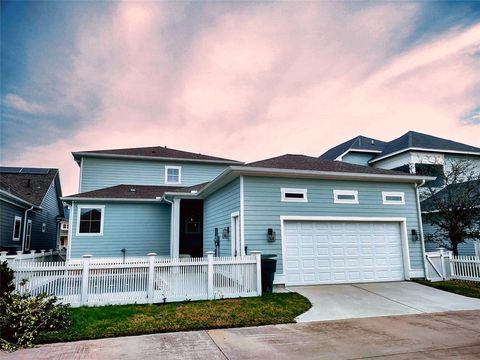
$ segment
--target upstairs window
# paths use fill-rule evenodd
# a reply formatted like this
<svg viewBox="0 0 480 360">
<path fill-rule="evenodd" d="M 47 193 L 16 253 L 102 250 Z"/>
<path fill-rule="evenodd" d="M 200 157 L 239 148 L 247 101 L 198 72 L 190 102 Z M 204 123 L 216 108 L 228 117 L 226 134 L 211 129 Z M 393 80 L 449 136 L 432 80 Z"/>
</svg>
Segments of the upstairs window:
<svg viewBox="0 0 480 360">
<path fill-rule="evenodd" d="M 285 188 L 281 188 L 281 201 L 286 202 L 308 202 L 307 195 L 307 189 L 299 189 Z"/>
<path fill-rule="evenodd" d="M 78 207 L 77 230 L 77 235 L 103 235 L 104 211 L 104 206 L 90 206 L 82 205 Z"/>
<path fill-rule="evenodd" d="M 18 241 L 20 240 L 21 228 L 22 218 L 18 216 L 15 216 L 14 220 L 13 235 L 13 239 L 14 241 Z"/>
<path fill-rule="evenodd" d="M 433 164 L 415 163 L 415 171 L 416 175 L 420 175 L 436 177 L 436 180 L 429 181 L 429 185 L 433 187 L 442 187 L 445 183 L 445 178 L 443 165 L 439 164 Z"/>
<path fill-rule="evenodd" d="M 405 203 L 405 196 L 404 192 L 382 192 L 382 196 L 383 204 L 390 205 L 404 205 Z"/>
<path fill-rule="evenodd" d="M 359 203 L 358 198 L 358 191 L 354 190 L 333 190 L 334 196 L 334 203 L 343 204 L 357 204 Z"/>
<path fill-rule="evenodd" d="M 180 184 L 181 182 L 181 167 L 179 166 L 166 166 L 165 169 L 165 183 L 168 184 Z"/>
</svg>

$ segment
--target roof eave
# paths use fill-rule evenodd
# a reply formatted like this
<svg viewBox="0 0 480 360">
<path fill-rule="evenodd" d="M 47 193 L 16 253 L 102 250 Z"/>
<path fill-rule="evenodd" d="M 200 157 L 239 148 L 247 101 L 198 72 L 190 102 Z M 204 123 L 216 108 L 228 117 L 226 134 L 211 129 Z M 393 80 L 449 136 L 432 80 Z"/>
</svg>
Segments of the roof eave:
<svg viewBox="0 0 480 360">
<path fill-rule="evenodd" d="M 435 153 L 457 154 L 480 156 L 480 152 L 458 151 L 454 150 L 436 149 L 425 148 L 417 147 L 407 147 L 409 148 L 402 149 L 392 153 L 384 155 L 384 156 L 377 158 L 375 158 L 369 161 L 370 164 L 374 163 L 399 154 L 410 151 L 437 152 Z"/>
<path fill-rule="evenodd" d="M 32 207 L 36 209 L 41 209 L 41 206 L 36 205 L 21 198 L 17 196 L 12 194 L 7 191 L 0 189 L 0 195 L 6 196 L 8 198 L 13 201 L 18 203 L 20 207 L 21 206 L 23 206 L 21 204 L 25 205 L 28 207 Z"/>
<path fill-rule="evenodd" d="M 142 156 L 136 155 L 130 155 L 108 154 L 101 153 L 83 152 L 72 152 L 74 159 L 78 162 L 77 158 L 86 157 L 106 158 L 117 159 L 135 159 L 157 161 L 172 161 L 195 162 L 203 163 L 226 164 L 235 165 L 244 164 L 243 162 L 232 160 L 218 160 L 196 159 L 185 158 L 165 157 Z"/>
</svg>

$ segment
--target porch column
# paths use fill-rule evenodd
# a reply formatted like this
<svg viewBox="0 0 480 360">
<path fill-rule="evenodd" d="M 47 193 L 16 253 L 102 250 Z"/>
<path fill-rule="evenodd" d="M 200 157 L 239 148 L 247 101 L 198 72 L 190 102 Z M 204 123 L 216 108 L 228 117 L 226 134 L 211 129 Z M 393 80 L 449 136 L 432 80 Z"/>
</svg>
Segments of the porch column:
<svg viewBox="0 0 480 360">
<path fill-rule="evenodd" d="M 180 223 L 179 225 L 180 217 L 180 199 L 173 199 L 173 202 L 171 210 L 171 237 L 170 256 L 173 258 L 179 258 L 179 229 Z"/>
</svg>

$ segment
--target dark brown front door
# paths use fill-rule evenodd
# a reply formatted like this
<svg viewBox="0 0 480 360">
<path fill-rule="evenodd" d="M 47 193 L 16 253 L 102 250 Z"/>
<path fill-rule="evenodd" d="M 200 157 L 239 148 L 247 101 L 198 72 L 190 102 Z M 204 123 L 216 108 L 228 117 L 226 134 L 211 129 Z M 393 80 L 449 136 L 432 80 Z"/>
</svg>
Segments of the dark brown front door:
<svg viewBox="0 0 480 360">
<path fill-rule="evenodd" d="M 203 200 L 194 200 L 182 199 L 180 203 L 180 227 L 179 231 L 180 235 L 180 242 L 179 250 L 180 254 L 188 254 L 194 257 L 203 257 Z"/>
</svg>

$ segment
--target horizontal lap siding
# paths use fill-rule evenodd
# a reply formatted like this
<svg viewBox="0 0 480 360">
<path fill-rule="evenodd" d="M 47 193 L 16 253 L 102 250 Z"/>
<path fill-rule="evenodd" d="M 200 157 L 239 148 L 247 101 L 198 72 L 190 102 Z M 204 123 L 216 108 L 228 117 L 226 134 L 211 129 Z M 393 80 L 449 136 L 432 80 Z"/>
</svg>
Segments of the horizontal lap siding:
<svg viewBox="0 0 480 360">
<path fill-rule="evenodd" d="M 119 257 L 123 255 L 120 249 L 125 248 L 127 256 L 144 256 L 151 252 L 155 252 L 159 255 L 170 255 L 170 222 L 171 206 L 166 204 L 143 204 L 113 203 L 103 203 L 97 205 L 105 205 L 104 236 L 76 236 L 78 210 L 76 205 L 74 209 L 72 229 L 71 257 L 80 257 L 85 254 L 90 254 L 96 257 Z"/>
<path fill-rule="evenodd" d="M 408 233 L 412 229 L 419 230 L 415 190 L 413 184 L 399 184 L 372 182 L 338 181 L 302 179 L 293 179 L 258 177 L 244 177 L 244 192 L 245 242 L 250 250 L 260 250 L 265 253 L 273 253 L 278 254 L 277 273 L 282 274 L 280 215 L 309 216 L 341 216 L 364 217 L 406 217 Z M 308 192 L 308 203 L 281 202 L 281 187 L 294 188 L 306 188 Z M 333 204 L 333 189 L 358 190 L 360 204 Z M 421 246 L 420 241 L 412 242 L 409 235 L 410 260 L 412 269 L 423 269 Z M 406 205 L 382 205 L 382 191 L 405 191 Z M 267 228 L 272 228 L 276 233 L 276 239 L 273 243 L 267 241 Z"/>
<path fill-rule="evenodd" d="M 17 248 L 13 251 L 21 250 L 23 231 L 24 223 L 23 225 L 24 217 L 24 213 L 25 209 L 22 208 L 4 201 L 0 201 L 0 247 Z M 21 232 L 20 241 L 13 241 L 13 234 L 14 222 L 15 216 L 19 216 L 22 220 Z"/>
<path fill-rule="evenodd" d="M 81 177 L 81 191 L 84 192 L 122 184 L 149 185 L 165 185 L 165 165 L 182 166 L 181 178 L 182 182 L 179 186 L 190 186 L 209 181 L 213 179 L 226 169 L 225 165 L 201 163 L 191 163 L 153 161 L 86 158 L 83 158 L 82 172 Z"/>
<path fill-rule="evenodd" d="M 204 201 L 204 252 L 210 251 L 214 251 L 214 229 L 218 228 L 220 239 L 220 252 L 222 256 L 231 256 L 231 232 L 227 240 L 222 238 L 222 234 L 223 228 L 231 226 L 231 214 L 240 210 L 240 191 L 239 178 L 231 182 L 206 198 Z"/>
</svg>

